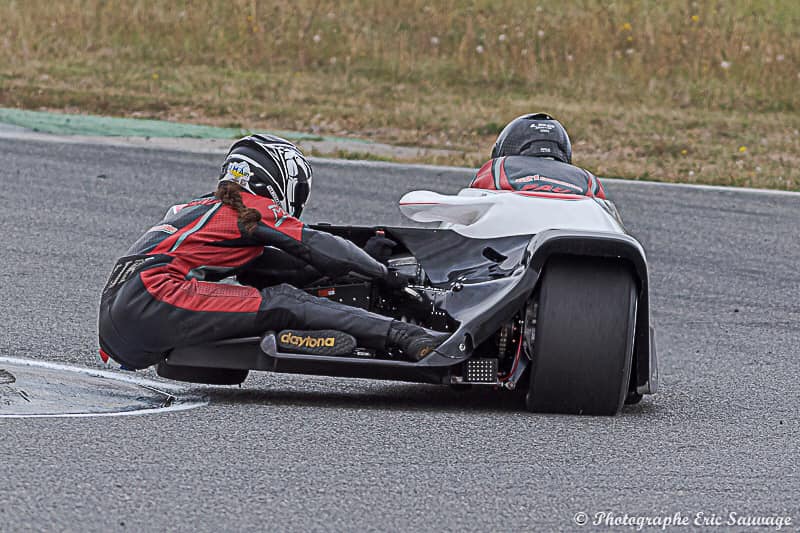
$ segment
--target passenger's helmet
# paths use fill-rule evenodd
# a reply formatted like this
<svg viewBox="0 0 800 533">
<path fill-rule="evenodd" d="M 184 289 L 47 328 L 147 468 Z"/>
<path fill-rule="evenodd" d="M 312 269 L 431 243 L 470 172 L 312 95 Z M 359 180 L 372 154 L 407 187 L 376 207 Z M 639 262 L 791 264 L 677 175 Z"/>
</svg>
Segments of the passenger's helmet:
<svg viewBox="0 0 800 533">
<path fill-rule="evenodd" d="M 312 179 L 312 171 L 309 163 L 302 153 L 294 144 L 277 136 L 264 134 L 253 134 L 236 141 L 230 149 L 222 166 L 220 180 L 233 181 L 251 193 L 272 199 L 292 216 L 299 217 L 310 194 Z"/>
<path fill-rule="evenodd" d="M 549 157 L 565 163 L 571 163 L 572 157 L 572 151 L 570 139 L 564 127 L 556 120 L 544 113 L 535 113 L 521 116 L 510 122 L 499 135 L 492 150 L 492 158 L 517 155 L 540 157 Z"/>
</svg>

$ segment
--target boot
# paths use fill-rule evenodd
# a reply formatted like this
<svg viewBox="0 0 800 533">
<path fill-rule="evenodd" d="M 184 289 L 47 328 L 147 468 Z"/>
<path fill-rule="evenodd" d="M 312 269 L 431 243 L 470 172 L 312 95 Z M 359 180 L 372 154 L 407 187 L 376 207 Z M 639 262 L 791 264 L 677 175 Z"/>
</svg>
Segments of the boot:
<svg viewBox="0 0 800 533">
<path fill-rule="evenodd" d="M 449 338 L 450 334 L 435 331 L 401 321 L 396 320 L 391 323 L 387 337 L 387 345 L 393 345 L 401 349 L 406 357 L 414 361 L 418 361 L 422 359 Z"/>
</svg>

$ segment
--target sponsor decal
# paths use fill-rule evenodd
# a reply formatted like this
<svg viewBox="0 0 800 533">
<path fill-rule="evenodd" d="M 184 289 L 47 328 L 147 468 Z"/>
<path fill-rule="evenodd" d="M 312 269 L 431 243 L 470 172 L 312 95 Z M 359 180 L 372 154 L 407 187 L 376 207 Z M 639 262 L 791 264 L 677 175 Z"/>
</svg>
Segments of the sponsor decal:
<svg viewBox="0 0 800 533">
<path fill-rule="evenodd" d="M 569 189 L 555 185 L 547 184 L 537 184 L 533 185 L 528 185 L 524 186 L 521 190 L 522 192 L 529 191 L 554 192 L 553 193 L 576 195 L 576 193 Z"/>
<path fill-rule="evenodd" d="M 546 182 L 555 184 L 583 193 L 584 189 L 581 187 L 565 181 L 534 174 L 535 175 L 531 175 L 513 179 L 514 183 L 522 184 L 536 182 Z"/>
<path fill-rule="evenodd" d="M 529 183 L 533 181 L 537 181 L 541 179 L 541 178 L 542 177 L 537 174 L 536 175 L 530 176 L 526 176 L 518 178 L 513 178 L 514 183 Z"/>
<path fill-rule="evenodd" d="M 133 256 L 129 259 L 123 258 L 117 261 L 113 269 L 103 290 L 103 294 L 114 289 L 127 281 L 145 264 L 155 259 L 153 256 Z"/>
<path fill-rule="evenodd" d="M 253 174 L 248 163 L 244 161 L 233 161 L 227 164 L 225 174 L 221 179 L 221 181 L 230 181 L 235 183 L 244 188 L 248 188 L 250 178 Z"/>
<path fill-rule="evenodd" d="M 163 232 L 169 234 L 173 234 L 179 230 L 175 226 L 168 224 L 160 224 L 152 227 L 147 231 L 158 231 Z"/>
<path fill-rule="evenodd" d="M 541 133 L 547 134 L 551 133 L 555 126 L 554 124 L 546 122 L 534 122 L 528 127 L 536 130 Z"/>
<path fill-rule="evenodd" d="M 278 195 L 274 188 L 269 184 L 267 184 L 266 187 L 271 197 L 276 204 L 280 204 L 282 202 L 282 198 Z"/>
<path fill-rule="evenodd" d="M 270 211 L 272 212 L 275 219 L 275 224 L 274 224 L 276 228 L 280 226 L 288 217 L 288 215 L 282 208 L 282 207 L 276 204 L 274 204 L 269 206 Z"/>
<path fill-rule="evenodd" d="M 279 340 L 282 344 L 289 345 L 301 348 L 308 348 L 331 347 L 335 346 L 335 337 L 315 337 L 307 336 L 303 337 L 295 335 L 290 332 L 286 332 L 281 335 Z"/>
</svg>

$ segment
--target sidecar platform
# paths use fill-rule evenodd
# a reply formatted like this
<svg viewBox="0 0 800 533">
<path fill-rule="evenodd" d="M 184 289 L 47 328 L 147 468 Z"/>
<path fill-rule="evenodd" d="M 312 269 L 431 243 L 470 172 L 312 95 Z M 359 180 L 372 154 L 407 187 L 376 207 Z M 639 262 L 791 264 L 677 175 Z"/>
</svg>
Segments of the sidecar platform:
<svg viewBox="0 0 800 533">
<path fill-rule="evenodd" d="M 435 354 L 419 362 L 372 358 L 310 355 L 279 352 L 274 333 L 269 333 L 263 337 L 250 337 L 231 339 L 206 344 L 174 349 L 167 357 L 166 363 L 172 366 L 268 371 L 273 372 L 406 381 L 439 384 L 446 383 L 450 375 L 449 367 L 460 364 L 462 360 L 447 358 Z"/>
</svg>

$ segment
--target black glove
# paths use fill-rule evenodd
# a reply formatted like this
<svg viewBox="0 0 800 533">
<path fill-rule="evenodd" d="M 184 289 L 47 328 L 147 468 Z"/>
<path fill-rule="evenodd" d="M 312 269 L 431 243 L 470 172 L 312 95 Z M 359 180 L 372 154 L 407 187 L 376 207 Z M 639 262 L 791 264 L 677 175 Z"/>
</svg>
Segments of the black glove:
<svg viewBox="0 0 800 533">
<path fill-rule="evenodd" d="M 363 248 L 364 251 L 376 260 L 385 264 L 387 260 L 391 257 L 393 249 L 397 246 L 397 242 L 382 235 L 375 235 L 368 240 Z"/>
<path fill-rule="evenodd" d="M 392 290 L 398 290 L 402 289 L 406 287 L 413 281 L 410 277 L 401 274 L 393 270 L 389 270 L 386 277 L 381 280 L 386 287 Z"/>
</svg>

